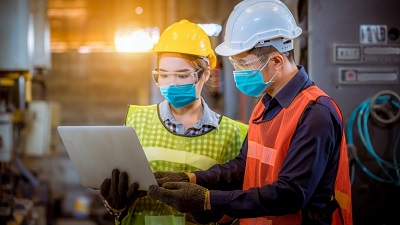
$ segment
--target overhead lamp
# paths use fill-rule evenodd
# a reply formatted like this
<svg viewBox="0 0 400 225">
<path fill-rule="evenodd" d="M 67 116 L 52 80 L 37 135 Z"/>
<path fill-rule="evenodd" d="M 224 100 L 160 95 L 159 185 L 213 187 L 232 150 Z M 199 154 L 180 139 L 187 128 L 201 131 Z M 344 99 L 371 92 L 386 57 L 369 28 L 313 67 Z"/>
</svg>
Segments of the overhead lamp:
<svg viewBox="0 0 400 225">
<path fill-rule="evenodd" d="M 116 51 L 121 52 L 147 52 L 151 50 L 153 48 L 154 44 L 153 40 L 149 34 L 148 32 L 141 28 L 135 28 L 133 29 L 126 29 L 120 30 L 115 33 L 115 45 Z"/>
</svg>

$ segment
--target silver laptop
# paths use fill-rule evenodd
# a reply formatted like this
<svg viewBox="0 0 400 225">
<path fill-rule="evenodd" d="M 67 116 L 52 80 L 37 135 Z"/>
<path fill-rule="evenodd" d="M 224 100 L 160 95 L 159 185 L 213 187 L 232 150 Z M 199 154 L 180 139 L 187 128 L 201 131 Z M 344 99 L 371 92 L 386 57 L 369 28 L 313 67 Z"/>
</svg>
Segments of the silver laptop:
<svg viewBox="0 0 400 225">
<path fill-rule="evenodd" d="M 134 128 L 129 126 L 58 126 L 57 129 L 68 154 L 83 186 L 89 188 L 99 189 L 102 183 L 105 178 L 111 178 L 111 173 L 114 168 L 127 172 L 129 177 L 129 183 L 138 182 L 140 190 L 147 190 L 150 185 L 157 185 L 156 181 Z"/>
</svg>

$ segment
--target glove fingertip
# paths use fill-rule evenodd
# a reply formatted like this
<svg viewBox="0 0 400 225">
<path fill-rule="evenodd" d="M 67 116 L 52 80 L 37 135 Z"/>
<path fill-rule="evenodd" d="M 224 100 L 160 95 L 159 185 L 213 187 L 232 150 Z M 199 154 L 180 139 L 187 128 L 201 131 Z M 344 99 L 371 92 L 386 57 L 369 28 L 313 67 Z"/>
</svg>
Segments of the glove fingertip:
<svg viewBox="0 0 400 225">
<path fill-rule="evenodd" d="M 103 197 L 107 195 L 109 193 L 111 185 L 111 180 L 109 178 L 105 178 L 100 187 L 100 193 Z"/>
<path fill-rule="evenodd" d="M 121 172 L 123 173 L 120 173 L 119 178 L 119 182 L 122 184 L 126 184 L 124 183 L 128 184 L 128 174 L 125 172 Z"/>
<path fill-rule="evenodd" d="M 118 194 L 119 192 L 120 196 L 122 196 L 126 195 L 126 192 L 127 194 L 129 188 L 128 185 L 128 176 L 126 172 L 121 172 L 119 177 L 118 186 Z"/>
<path fill-rule="evenodd" d="M 130 198 L 130 197 L 134 196 L 137 191 L 138 191 L 138 187 L 139 187 L 138 183 L 132 183 L 129 187 L 129 188 L 126 194 L 126 197 Z"/>
<path fill-rule="evenodd" d="M 120 175 L 120 177 L 122 177 L 126 179 L 128 176 L 127 172 L 123 171 L 125 172 L 121 172 Z"/>
<path fill-rule="evenodd" d="M 163 178 L 159 178 L 156 180 L 159 187 L 162 187 L 163 184 L 166 183 Z"/>
<path fill-rule="evenodd" d="M 180 184 L 180 182 L 167 182 L 163 184 L 162 183 L 162 188 L 169 189 L 175 189 L 179 188 Z"/>
<path fill-rule="evenodd" d="M 116 169 L 116 168 L 112 170 L 112 177 L 114 178 L 115 177 L 119 177 L 120 173 L 119 169 Z"/>
<path fill-rule="evenodd" d="M 116 192 L 118 190 L 119 180 L 119 175 L 120 173 L 118 169 L 113 169 L 112 174 L 111 182 L 111 186 L 110 188 L 111 192 Z"/>
<path fill-rule="evenodd" d="M 157 196 L 157 194 L 156 194 L 158 190 L 159 189 L 161 189 L 156 185 L 152 185 L 150 186 L 149 187 L 149 193 L 148 191 L 149 196 L 153 198 Z"/>
<path fill-rule="evenodd" d="M 157 185 L 153 185 L 149 186 L 149 191 L 154 191 L 159 188 Z"/>
<path fill-rule="evenodd" d="M 164 176 L 162 174 L 164 173 L 157 171 L 153 173 L 154 177 L 157 179 L 157 178 L 161 178 Z"/>
</svg>

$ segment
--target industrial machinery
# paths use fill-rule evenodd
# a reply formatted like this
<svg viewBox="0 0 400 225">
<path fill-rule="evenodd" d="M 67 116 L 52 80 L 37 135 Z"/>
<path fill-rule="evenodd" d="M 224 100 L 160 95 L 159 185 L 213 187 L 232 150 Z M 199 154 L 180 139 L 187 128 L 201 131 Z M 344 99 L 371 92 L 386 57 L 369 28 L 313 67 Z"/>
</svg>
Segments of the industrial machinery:
<svg viewBox="0 0 400 225">
<path fill-rule="evenodd" d="M 50 67 L 50 39 L 47 21 L 47 0 L 1 0 L 0 5 L 0 27 L 1 31 L 0 40 L 0 224 L 23 224 L 29 220 L 29 224 L 46 224 L 45 210 L 46 196 L 46 187 L 40 183 L 36 175 L 30 169 L 26 167 L 21 159 L 23 155 L 30 154 L 32 144 L 28 144 L 29 147 L 24 150 L 22 132 L 27 125 L 34 120 L 26 118 L 30 113 L 30 105 L 33 101 L 31 89 L 35 76 L 44 72 Z M 33 135 L 28 133 L 28 137 Z"/>
<path fill-rule="evenodd" d="M 400 178 L 398 173 L 400 166 L 398 162 L 400 158 L 400 111 L 399 107 L 400 81 L 400 16 L 398 12 L 400 1 L 392 0 L 377 1 L 367 0 L 347 1 L 343 0 L 333 1 L 318 1 L 308 0 L 307 5 L 307 28 L 308 38 L 306 49 L 308 53 L 306 58 L 309 75 L 315 83 L 338 103 L 342 111 L 346 124 L 346 132 L 351 168 L 353 207 L 353 221 L 355 225 L 370 224 L 398 224 L 398 218 L 400 194 Z"/>
</svg>

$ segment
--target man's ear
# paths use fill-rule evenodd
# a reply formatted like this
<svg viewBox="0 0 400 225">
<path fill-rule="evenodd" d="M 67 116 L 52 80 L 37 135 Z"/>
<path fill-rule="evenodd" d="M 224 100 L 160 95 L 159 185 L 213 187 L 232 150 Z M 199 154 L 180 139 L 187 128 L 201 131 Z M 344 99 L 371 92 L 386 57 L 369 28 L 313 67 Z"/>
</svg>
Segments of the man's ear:
<svg viewBox="0 0 400 225">
<path fill-rule="evenodd" d="M 274 63 L 275 70 L 281 70 L 284 64 L 284 61 L 287 60 L 285 57 L 280 54 L 278 54 L 274 55 L 270 60 Z"/>
</svg>

